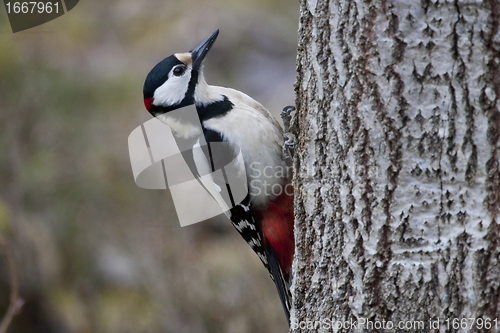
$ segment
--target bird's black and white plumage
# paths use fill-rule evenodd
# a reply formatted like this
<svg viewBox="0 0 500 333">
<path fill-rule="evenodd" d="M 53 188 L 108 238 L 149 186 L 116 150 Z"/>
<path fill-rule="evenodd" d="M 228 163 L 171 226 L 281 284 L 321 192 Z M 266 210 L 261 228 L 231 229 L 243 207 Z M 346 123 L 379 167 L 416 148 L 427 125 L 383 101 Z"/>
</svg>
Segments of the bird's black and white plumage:
<svg viewBox="0 0 500 333">
<path fill-rule="evenodd" d="M 190 52 L 171 55 L 156 65 L 147 76 L 144 86 L 144 103 L 151 114 L 170 127 L 187 163 L 202 182 L 205 174 L 216 170 L 213 150 L 215 143 L 227 143 L 241 171 L 246 173 L 248 193 L 240 202 L 228 202 L 221 199 L 227 183 L 224 179 L 214 180 L 215 185 L 204 183 L 205 187 L 220 204 L 228 206 L 227 214 L 236 229 L 259 257 L 269 272 L 275 283 L 289 322 L 290 299 L 289 286 L 294 248 L 293 229 L 293 194 L 290 188 L 290 168 L 282 153 L 283 131 L 279 124 L 270 113 L 259 103 L 247 95 L 234 89 L 208 85 L 205 80 L 202 69 L 203 60 L 218 36 L 218 29 Z M 196 106 L 198 119 L 191 118 L 181 112 L 171 112 L 193 104 Z M 197 155 L 193 151 L 185 148 L 202 147 L 202 153 Z"/>
</svg>

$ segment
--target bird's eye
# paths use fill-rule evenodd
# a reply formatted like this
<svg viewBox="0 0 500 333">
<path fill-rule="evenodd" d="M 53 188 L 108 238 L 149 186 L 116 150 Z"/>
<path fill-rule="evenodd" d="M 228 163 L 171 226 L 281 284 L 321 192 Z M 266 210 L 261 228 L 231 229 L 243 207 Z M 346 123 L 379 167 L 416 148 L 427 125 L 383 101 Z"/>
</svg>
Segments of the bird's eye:
<svg viewBox="0 0 500 333">
<path fill-rule="evenodd" d="M 185 67 L 183 66 L 178 66 L 174 68 L 173 73 L 176 76 L 182 76 L 185 72 Z"/>
</svg>

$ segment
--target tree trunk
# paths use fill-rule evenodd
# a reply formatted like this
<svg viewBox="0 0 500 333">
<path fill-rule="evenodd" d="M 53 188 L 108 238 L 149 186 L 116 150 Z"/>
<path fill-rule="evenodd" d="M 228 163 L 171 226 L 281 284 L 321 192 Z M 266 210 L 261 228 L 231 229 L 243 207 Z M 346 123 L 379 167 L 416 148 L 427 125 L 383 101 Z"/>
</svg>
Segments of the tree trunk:
<svg viewBox="0 0 500 333">
<path fill-rule="evenodd" d="M 299 32 L 298 79 L 296 84 L 298 137 L 294 183 L 296 191 L 296 252 L 294 264 L 292 332 L 332 332 L 327 323 L 344 331 L 401 331 L 403 325 L 410 331 L 439 332 L 471 331 L 500 331 L 500 167 L 499 163 L 500 129 L 499 97 L 500 93 L 500 4 L 498 0 L 480 1 L 407 0 L 365 1 L 302 0 Z"/>
</svg>

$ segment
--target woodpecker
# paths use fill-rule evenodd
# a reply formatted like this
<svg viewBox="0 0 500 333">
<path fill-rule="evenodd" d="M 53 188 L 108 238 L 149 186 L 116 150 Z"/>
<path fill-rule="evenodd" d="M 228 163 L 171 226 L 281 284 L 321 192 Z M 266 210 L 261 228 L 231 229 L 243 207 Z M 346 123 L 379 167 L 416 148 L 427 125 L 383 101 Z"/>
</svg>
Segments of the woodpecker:
<svg viewBox="0 0 500 333">
<path fill-rule="evenodd" d="M 283 135 L 283 130 L 272 114 L 258 102 L 242 92 L 230 88 L 208 85 L 203 74 L 203 61 L 219 34 L 218 29 L 189 52 L 173 54 L 160 62 L 148 73 L 143 90 L 145 108 L 155 117 L 170 127 L 178 146 L 196 146 L 203 137 L 208 146 L 214 142 L 225 142 L 241 152 L 248 183 L 248 194 L 243 201 L 234 205 L 226 214 L 235 228 L 258 256 L 268 271 L 275 284 L 289 324 L 289 315 L 291 300 L 289 288 L 292 274 L 291 268 L 294 251 L 293 216 L 293 192 L 291 185 L 290 159 L 287 155 Z M 183 117 L 171 115 L 173 111 L 193 104 L 195 105 L 201 128 Z M 197 158 L 183 153 L 184 159 L 192 161 Z"/>
</svg>

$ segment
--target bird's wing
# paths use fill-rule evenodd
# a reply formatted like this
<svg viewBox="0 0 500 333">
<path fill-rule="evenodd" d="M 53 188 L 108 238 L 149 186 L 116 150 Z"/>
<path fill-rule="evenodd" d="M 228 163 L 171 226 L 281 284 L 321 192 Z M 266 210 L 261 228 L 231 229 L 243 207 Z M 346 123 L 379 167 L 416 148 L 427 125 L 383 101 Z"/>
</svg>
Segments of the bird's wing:
<svg viewBox="0 0 500 333">
<path fill-rule="evenodd" d="M 229 216 L 231 223 L 260 259 L 268 271 L 270 270 L 266 252 L 263 244 L 261 223 L 254 214 L 251 208 L 250 195 L 248 194 L 246 198 L 240 203 L 235 205 L 229 212 Z"/>
<path fill-rule="evenodd" d="M 263 238 L 262 225 L 259 217 L 255 215 L 251 205 L 250 195 L 247 195 L 244 201 L 234 207 L 230 211 L 230 216 L 231 222 L 235 228 L 256 254 L 262 262 L 269 273 L 276 286 L 288 323 L 290 324 L 291 295 L 289 291 L 289 286 L 280 267 L 278 259 L 274 250 L 269 244 L 265 244 L 265 240 Z"/>
</svg>

